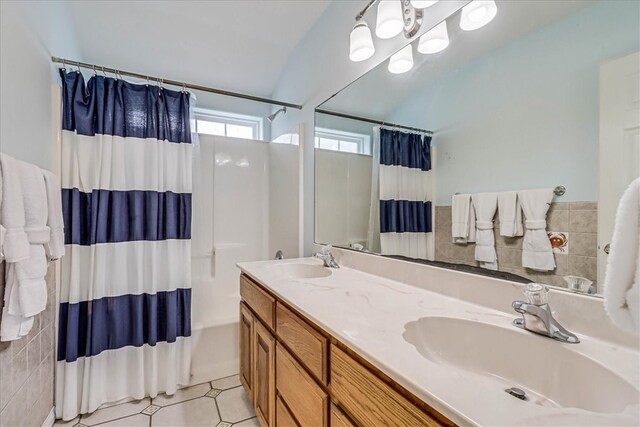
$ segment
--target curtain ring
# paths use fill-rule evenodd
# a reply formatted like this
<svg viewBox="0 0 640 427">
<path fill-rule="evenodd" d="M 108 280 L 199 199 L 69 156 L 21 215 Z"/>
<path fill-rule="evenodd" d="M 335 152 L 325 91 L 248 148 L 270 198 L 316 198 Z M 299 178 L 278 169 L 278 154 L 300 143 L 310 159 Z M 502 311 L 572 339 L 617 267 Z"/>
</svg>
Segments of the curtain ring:
<svg viewBox="0 0 640 427">
<path fill-rule="evenodd" d="M 94 64 L 92 67 L 94 75 L 95 76 L 97 76 L 96 66 Z"/>
<path fill-rule="evenodd" d="M 186 84 L 187 83 L 183 82 L 182 87 L 182 93 L 187 93 L 186 88 Z"/>
<path fill-rule="evenodd" d="M 64 59 L 62 59 L 63 68 L 62 68 L 66 73 L 66 60 Z"/>
<path fill-rule="evenodd" d="M 149 77 L 147 74 L 146 78 L 146 82 L 145 86 L 148 87 L 150 82 Z"/>
<path fill-rule="evenodd" d="M 76 62 L 76 66 L 77 68 L 76 73 L 79 74 L 81 73 L 80 67 L 80 63 L 78 62 Z"/>
</svg>

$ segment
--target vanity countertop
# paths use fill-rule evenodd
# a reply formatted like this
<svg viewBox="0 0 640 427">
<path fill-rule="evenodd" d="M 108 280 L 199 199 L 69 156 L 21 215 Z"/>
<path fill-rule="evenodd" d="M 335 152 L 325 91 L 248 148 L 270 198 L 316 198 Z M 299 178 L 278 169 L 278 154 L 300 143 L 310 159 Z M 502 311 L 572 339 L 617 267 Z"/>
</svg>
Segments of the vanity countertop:
<svg viewBox="0 0 640 427">
<path fill-rule="evenodd" d="M 239 262 L 238 267 L 246 274 L 261 283 L 271 291 L 422 400 L 459 425 L 508 425 L 512 426 L 553 425 L 640 425 L 640 402 L 628 406 L 616 413 L 593 412 L 577 408 L 563 407 L 544 398 L 521 401 L 507 394 L 499 380 L 443 363 L 436 362 L 422 356 L 415 347 L 404 339 L 405 325 L 428 316 L 443 316 L 480 322 L 505 328 L 512 328 L 518 333 L 531 335 L 531 344 L 550 342 L 559 346 L 569 346 L 569 350 L 580 353 L 605 366 L 632 385 L 636 390 L 640 388 L 640 368 L 638 364 L 638 352 L 632 349 L 580 334 L 581 344 L 563 344 L 514 327 L 511 323 L 516 316 L 508 306 L 503 312 L 344 266 L 338 269 L 332 269 L 330 277 L 316 278 L 286 278 L 275 265 L 287 263 L 323 264 L 319 259 L 302 258 L 279 261 Z M 513 359 L 515 366 L 522 364 L 521 369 L 527 369 L 526 363 Z M 596 390 L 599 386 L 594 380 L 593 386 Z"/>
</svg>

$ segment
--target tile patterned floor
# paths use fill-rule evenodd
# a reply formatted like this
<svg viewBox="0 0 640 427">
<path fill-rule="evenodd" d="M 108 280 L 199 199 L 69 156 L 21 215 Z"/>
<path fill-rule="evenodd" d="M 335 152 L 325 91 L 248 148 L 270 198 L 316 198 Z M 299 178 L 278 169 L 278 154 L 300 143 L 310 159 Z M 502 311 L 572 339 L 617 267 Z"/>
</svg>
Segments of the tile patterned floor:
<svg viewBox="0 0 640 427">
<path fill-rule="evenodd" d="M 253 408 L 246 395 L 240 383 L 238 375 L 228 377 L 179 390 L 172 396 L 160 395 L 152 399 L 148 398 L 138 401 L 130 401 L 113 405 L 104 405 L 93 413 L 83 415 L 69 422 L 57 421 L 53 427 L 89 427 L 93 426 L 110 427 L 179 427 L 201 426 L 216 427 L 259 427 Z"/>
</svg>

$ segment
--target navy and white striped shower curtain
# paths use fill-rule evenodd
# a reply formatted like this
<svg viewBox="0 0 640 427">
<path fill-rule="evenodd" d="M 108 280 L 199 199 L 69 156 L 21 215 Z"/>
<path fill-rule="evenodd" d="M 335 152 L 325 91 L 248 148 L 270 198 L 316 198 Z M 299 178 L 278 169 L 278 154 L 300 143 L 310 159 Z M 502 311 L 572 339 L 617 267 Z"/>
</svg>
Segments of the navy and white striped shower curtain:
<svg viewBox="0 0 640 427">
<path fill-rule="evenodd" d="M 61 71 L 63 107 L 62 128 L 62 195 L 67 256 L 62 259 L 56 382 L 56 416 L 68 420 L 80 413 L 92 412 L 102 404 L 126 398 L 142 398 L 176 390 L 178 386 L 188 384 L 190 371 L 191 297 L 190 254 L 191 250 L 192 142 L 189 93 L 169 90 L 150 85 L 136 85 L 117 79 L 94 75 L 85 83 L 82 73 Z"/>
<path fill-rule="evenodd" d="M 433 173 L 431 169 L 431 136 L 380 128 L 379 133 L 380 165 L 379 170 L 379 203 L 380 243 L 381 253 L 387 255 L 399 255 L 407 257 L 434 260 L 434 245 L 432 209 L 433 187 Z"/>
</svg>

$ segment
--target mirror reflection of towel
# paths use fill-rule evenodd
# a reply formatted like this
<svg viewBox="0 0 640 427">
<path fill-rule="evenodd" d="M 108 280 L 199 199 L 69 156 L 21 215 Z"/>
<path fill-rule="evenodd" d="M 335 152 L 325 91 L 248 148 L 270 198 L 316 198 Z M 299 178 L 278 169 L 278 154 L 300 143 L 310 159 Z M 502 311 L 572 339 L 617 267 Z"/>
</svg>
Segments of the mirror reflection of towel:
<svg viewBox="0 0 640 427">
<path fill-rule="evenodd" d="M 475 220 L 476 214 L 472 203 L 471 202 L 471 194 L 457 194 L 452 197 L 452 237 L 454 243 L 471 243 L 476 241 L 476 227 Z"/>
<path fill-rule="evenodd" d="M 476 214 L 476 236 L 475 259 L 480 262 L 480 267 L 492 270 L 498 270 L 497 257 L 495 248 L 494 227 L 493 219 L 497 209 L 497 193 L 479 193 L 472 195 L 472 200 Z"/>
<path fill-rule="evenodd" d="M 546 232 L 546 215 L 554 196 L 553 189 L 538 189 L 534 190 L 526 190 L 518 192 L 518 198 L 522 207 L 525 219 L 524 225 L 525 231 L 523 242 L 522 265 L 527 268 L 542 271 L 551 271 L 555 269 L 556 265 L 551 244 Z"/>
<path fill-rule="evenodd" d="M 509 237 L 522 236 L 524 233 L 522 218 L 522 209 L 516 191 L 507 191 L 498 194 L 498 211 L 500 227 L 500 235 L 502 236 Z"/>
</svg>

